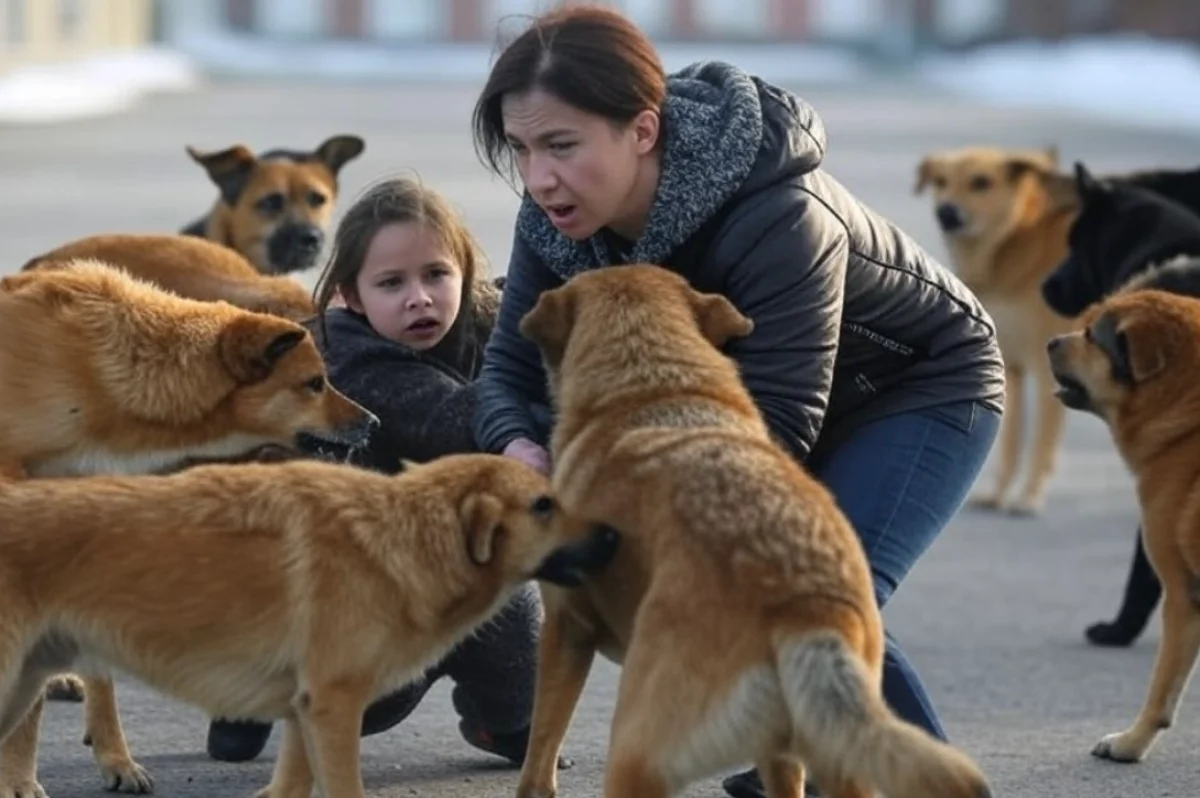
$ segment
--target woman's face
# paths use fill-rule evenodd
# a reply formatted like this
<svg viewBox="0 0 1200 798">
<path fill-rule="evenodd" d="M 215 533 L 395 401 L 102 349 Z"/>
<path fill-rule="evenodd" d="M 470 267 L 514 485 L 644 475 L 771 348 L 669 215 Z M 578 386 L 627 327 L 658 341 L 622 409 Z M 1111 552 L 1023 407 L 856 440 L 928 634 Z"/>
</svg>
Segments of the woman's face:
<svg viewBox="0 0 1200 798">
<path fill-rule="evenodd" d="M 369 245 L 353 291 L 348 292 L 344 300 L 351 309 L 366 316 L 371 326 L 378 334 L 416 350 L 428 350 L 442 340 L 453 324 L 460 310 L 463 287 L 463 273 L 441 237 L 419 222 L 389 223 L 376 232 Z"/>
<path fill-rule="evenodd" d="M 501 108 L 505 133 L 515 155 L 519 173 L 528 192 L 559 231 L 575 240 L 587 239 L 603 227 L 620 227 L 626 216 L 645 203 L 631 201 L 639 186 L 639 174 L 646 156 L 653 152 L 658 132 L 658 114 L 646 110 L 626 126 L 619 126 L 603 117 L 580 110 L 537 87 L 525 93 L 504 96 Z"/>
</svg>

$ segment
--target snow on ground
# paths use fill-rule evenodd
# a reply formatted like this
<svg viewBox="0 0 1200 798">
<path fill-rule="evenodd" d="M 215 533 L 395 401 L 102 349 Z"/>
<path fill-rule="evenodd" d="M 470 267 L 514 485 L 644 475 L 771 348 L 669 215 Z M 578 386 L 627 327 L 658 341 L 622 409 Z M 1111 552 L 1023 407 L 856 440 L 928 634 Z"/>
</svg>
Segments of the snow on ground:
<svg viewBox="0 0 1200 798">
<path fill-rule="evenodd" d="M 187 91 L 198 84 L 201 76 L 188 58 L 169 50 L 154 48 L 104 52 L 67 60 L 18 67 L 0 75 L 0 124 L 41 124 L 62 122 L 114 113 L 129 109 L 146 93 L 160 91 Z"/>
<path fill-rule="evenodd" d="M 1080 113 L 1096 119 L 1132 125 L 1200 131 L 1200 46 L 1124 35 L 1120 37 L 1085 37 L 1059 45 L 1028 42 L 989 46 L 966 55 L 928 57 L 918 64 L 915 75 L 931 84 L 960 93 L 980 102 Z"/>
</svg>

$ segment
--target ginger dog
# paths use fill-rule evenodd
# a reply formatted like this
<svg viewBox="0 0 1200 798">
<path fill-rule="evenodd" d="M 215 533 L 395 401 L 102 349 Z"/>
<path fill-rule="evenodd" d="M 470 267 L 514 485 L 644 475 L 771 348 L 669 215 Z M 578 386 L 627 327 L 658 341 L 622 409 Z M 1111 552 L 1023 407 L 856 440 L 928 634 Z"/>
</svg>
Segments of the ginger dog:
<svg viewBox="0 0 1200 798">
<path fill-rule="evenodd" d="M 546 606 L 530 746 L 517 791 L 520 798 L 545 798 L 556 794 L 556 758 L 596 651 L 623 665 L 605 781 L 606 798 L 667 798 L 701 778 L 750 760 L 758 765 L 770 798 L 801 797 L 806 767 L 828 798 L 862 798 L 878 788 L 892 798 L 981 798 L 989 794 L 984 777 L 967 757 L 896 717 L 881 699 L 883 631 L 861 542 L 827 490 L 770 439 L 766 425 L 731 361 L 717 348 L 752 331 L 753 324 L 722 296 L 695 292 L 682 277 L 656 266 L 636 265 L 590 270 L 543 294 L 519 326 L 542 351 L 557 416 L 551 443 L 555 492 L 566 513 L 616 526 L 623 534 L 621 550 L 610 567 L 571 593 L 543 585 Z"/>
<path fill-rule="evenodd" d="M 183 299 L 100 262 L 81 259 L 50 269 L 36 269 L 0 278 L 0 391 L 0 460 L 7 472 L 39 477 L 167 471 L 207 460 L 251 458 L 271 446 L 294 451 L 305 436 L 356 446 L 365 443 L 378 419 L 328 384 L 324 361 L 306 328 L 294 322 L 217 303 Z M 54 683 L 56 697 L 86 696 L 87 735 L 107 787 L 129 792 L 150 791 L 151 779 L 133 759 L 121 728 L 112 680 L 94 675 L 81 684 L 71 676 Z M 34 772 L 33 751 L 0 742 L 0 774 Z"/>
<path fill-rule="evenodd" d="M 994 488 L 971 497 L 975 506 L 1031 516 L 1042 511 L 1065 430 L 1066 411 L 1053 395 L 1053 383 L 1043 350 L 1047 338 L 1070 329 L 1071 321 L 1054 313 L 1040 295 L 1042 281 L 1059 266 L 1068 253 L 1068 231 L 1077 212 L 1078 200 L 1071 177 L 1056 172 L 1057 152 L 1013 151 L 980 147 L 929 155 L 919 165 L 916 194 L 932 186 L 937 219 L 956 274 L 975 292 L 994 320 L 1006 368 L 1006 399 Z M 1010 495 L 1026 449 L 1025 430 L 1028 382 L 1034 385 L 1035 424 L 1025 485 L 1016 495 Z"/>
<path fill-rule="evenodd" d="M 1161 733 L 1172 726 L 1200 651 L 1200 434 L 1200 360 L 1196 346 L 1200 336 L 1200 300 L 1160 290 L 1135 288 L 1122 290 L 1083 312 L 1078 330 L 1051 339 L 1047 345 L 1049 361 L 1060 387 L 1058 396 L 1066 407 L 1093 413 L 1106 421 L 1119 453 L 1134 476 L 1141 511 L 1143 539 L 1147 555 L 1163 587 L 1162 636 L 1148 694 L 1136 721 L 1127 730 L 1104 737 L 1092 750 L 1094 756 L 1120 762 L 1136 762 L 1144 758 Z"/>
<path fill-rule="evenodd" d="M 282 749 L 264 798 L 309 798 L 315 786 L 329 798 L 363 798 L 358 745 L 362 714 L 370 701 L 416 676 L 497 611 L 521 582 L 534 577 L 570 586 L 611 559 L 619 540 L 615 530 L 572 523 L 559 513 L 544 476 L 518 461 L 496 455 L 451 455 L 391 477 L 357 467 L 313 461 L 274 464 L 202 465 L 174 475 L 35 479 L 0 483 L 0 648 L 0 739 L 36 754 L 38 712 L 45 678 L 67 669 L 116 668 L 213 716 L 286 720 Z M 40 796 L 35 771 L 0 769 L 0 795 Z"/>
<path fill-rule="evenodd" d="M 223 300 L 247 310 L 272 314 L 301 323 L 315 316 L 313 300 L 307 289 L 291 277 L 263 275 L 249 261 L 232 249 L 202 238 L 180 235 L 153 235 L 113 234 L 90 236 L 75 240 L 33 258 L 22 267 L 22 271 L 50 267 L 81 258 L 97 259 L 122 268 L 132 275 L 186 298 L 207 301 Z"/>
</svg>

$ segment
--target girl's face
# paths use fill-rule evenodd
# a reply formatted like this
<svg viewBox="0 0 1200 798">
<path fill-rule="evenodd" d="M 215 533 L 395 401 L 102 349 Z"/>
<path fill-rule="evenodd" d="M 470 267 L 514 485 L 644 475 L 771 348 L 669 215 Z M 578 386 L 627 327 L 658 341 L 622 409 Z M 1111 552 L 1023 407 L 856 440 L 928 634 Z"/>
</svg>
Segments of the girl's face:
<svg viewBox="0 0 1200 798">
<path fill-rule="evenodd" d="M 345 302 L 351 309 L 366 316 L 371 326 L 378 334 L 416 350 L 427 350 L 439 343 L 453 325 L 462 304 L 463 273 L 442 238 L 423 224 L 415 222 L 388 223 L 376 232 L 368 247 L 362 268 L 357 276 L 353 290 L 346 293 Z"/>
</svg>

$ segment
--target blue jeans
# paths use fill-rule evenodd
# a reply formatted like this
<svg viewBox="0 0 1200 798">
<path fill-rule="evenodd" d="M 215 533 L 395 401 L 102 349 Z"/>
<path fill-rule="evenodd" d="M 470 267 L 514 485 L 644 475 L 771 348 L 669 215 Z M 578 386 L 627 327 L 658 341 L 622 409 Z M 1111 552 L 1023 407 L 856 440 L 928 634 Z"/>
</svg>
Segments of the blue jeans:
<svg viewBox="0 0 1200 798">
<path fill-rule="evenodd" d="M 974 402 L 960 402 L 884 418 L 860 427 L 824 457 L 809 463 L 809 468 L 831 490 L 861 538 L 871 567 L 877 600 L 882 609 L 914 565 L 959 510 L 985 462 L 999 427 L 1001 414 Z M 894 639 L 887 634 L 882 689 L 885 700 L 898 715 L 942 740 L 947 738 L 922 682 Z"/>
</svg>

